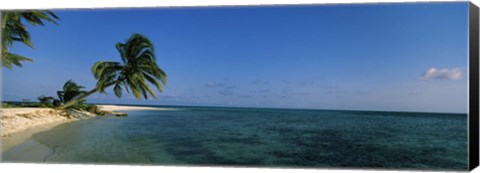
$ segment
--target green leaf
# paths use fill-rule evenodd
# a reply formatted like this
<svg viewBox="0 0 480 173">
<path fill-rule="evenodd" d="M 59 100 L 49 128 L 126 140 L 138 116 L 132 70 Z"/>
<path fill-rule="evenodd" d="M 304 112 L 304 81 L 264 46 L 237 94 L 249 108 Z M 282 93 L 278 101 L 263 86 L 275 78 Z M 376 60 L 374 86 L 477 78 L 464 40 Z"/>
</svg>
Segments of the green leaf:
<svg viewBox="0 0 480 173">
<path fill-rule="evenodd" d="M 114 91 L 115 95 L 119 98 L 121 98 L 122 94 L 122 89 L 120 84 L 118 82 L 114 87 Z"/>
</svg>

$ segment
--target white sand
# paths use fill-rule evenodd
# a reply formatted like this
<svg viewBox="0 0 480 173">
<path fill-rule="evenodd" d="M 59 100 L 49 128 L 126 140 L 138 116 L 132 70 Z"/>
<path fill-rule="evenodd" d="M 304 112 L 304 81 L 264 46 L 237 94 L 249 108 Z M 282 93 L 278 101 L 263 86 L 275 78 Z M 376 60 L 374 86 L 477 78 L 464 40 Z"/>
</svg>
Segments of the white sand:
<svg viewBox="0 0 480 173">
<path fill-rule="evenodd" d="M 65 122 L 82 119 L 90 118 L 96 116 L 87 112 L 76 111 L 74 110 L 62 111 L 49 108 L 2 108 L 0 112 L 1 112 L 1 120 L 0 137 L 7 137 L 15 133 L 22 131 L 42 125 L 53 124 L 57 124 L 60 122 Z"/>
<path fill-rule="evenodd" d="M 49 108 L 2 108 L 0 112 L 1 114 L 1 120 L 0 137 L 7 137 L 12 135 L 12 134 L 42 125 L 44 126 L 50 124 L 57 125 L 61 122 L 67 122 L 75 120 L 84 119 L 95 117 L 95 115 L 87 112 L 73 110 L 69 110 L 67 115 L 67 112 L 53 109 Z M 114 111 L 137 110 L 172 110 L 172 108 L 142 107 L 144 106 L 129 106 L 107 105 L 98 105 L 101 110 L 112 112 Z"/>
<path fill-rule="evenodd" d="M 1 122 L 0 133 L 2 144 L 2 152 L 9 149 L 28 140 L 33 134 L 51 129 L 56 126 L 62 124 L 73 121 L 95 117 L 96 115 L 87 112 L 74 110 L 62 111 L 49 108 L 1 108 L 0 112 L 1 114 Z M 142 107 L 143 106 L 128 106 L 106 105 L 98 105 L 100 109 L 108 112 L 132 110 L 176 110 L 172 108 Z"/>
<path fill-rule="evenodd" d="M 173 108 L 165 108 L 153 107 L 135 106 L 127 106 L 109 105 L 98 105 L 101 110 L 108 111 L 117 111 L 134 110 L 176 110 Z"/>
<path fill-rule="evenodd" d="M 39 132 L 48 130 L 58 125 L 68 122 L 95 117 L 95 115 L 85 112 L 73 110 L 63 111 L 53 109 L 49 108 L 3 108 L 0 110 L 1 114 L 1 120 L 0 133 L 2 144 L 2 151 L 8 150 L 14 146 L 24 142 L 28 139 L 34 134 Z"/>
<path fill-rule="evenodd" d="M 52 109 L 46 108 L 2 108 L 1 113 L 1 127 L 0 136 L 5 137 L 9 136 L 14 133 L 21 131 L 41 125 L 57 122 L 62 122 L 71 120 L 65 114 L 60 111 Z"/>
<path fill-rule="evenodd" d="M 67 122 L 71 122 L 71 120 L 69 121 L 60 121 L 43 124 L 39 125 L 20 131 L 14 133 L 9 135 L 10 136 L 5 136 L 1 137 L 1 144 L 2 152 L 10 149 L 18 145 L 23 143 L 28 140 L 32 135 L 40 132 L 47 131 L 55 127 L 55 126 L 63 124 Z"/>
</svg>

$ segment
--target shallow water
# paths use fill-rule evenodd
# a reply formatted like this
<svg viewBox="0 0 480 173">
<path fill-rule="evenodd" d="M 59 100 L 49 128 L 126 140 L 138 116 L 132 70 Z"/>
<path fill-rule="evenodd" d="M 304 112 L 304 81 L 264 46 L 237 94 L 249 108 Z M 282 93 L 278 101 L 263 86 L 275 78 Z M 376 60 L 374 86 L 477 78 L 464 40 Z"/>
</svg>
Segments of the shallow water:
<svg viewBox="0 0 480 173">
<path fill-rule="evenodd" d="M 32 139 L 52 149 L 52 153 L 45 157 L 43 161 L 57 163 L 86 163 L 141 164 L 170 165 L 174 164 L 189 165 L 265 166 L 272 167 L 309 167 L 326 168 L 330 167 L 365 168 L 425 169 L 460 170 L 467 170 L 467 114 L 440 114 L 356 111 L 336 111 L 229 108 L 203 108 L 183 107 L 176 110 L 162 111 L 129 111 L 129 117 L 101 117 L 60 125 L 49 131 L 35 134 Z M 14 160 L 4 156 L 3 161 L 18 161 L 18 158 Z"/>
</svg>

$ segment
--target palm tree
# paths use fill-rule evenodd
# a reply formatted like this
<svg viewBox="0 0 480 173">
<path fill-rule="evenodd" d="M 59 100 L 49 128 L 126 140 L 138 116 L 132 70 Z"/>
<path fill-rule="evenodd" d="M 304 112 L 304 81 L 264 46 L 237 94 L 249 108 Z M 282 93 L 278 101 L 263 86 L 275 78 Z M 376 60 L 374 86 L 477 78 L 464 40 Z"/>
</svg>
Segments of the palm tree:
<svg viewBox="0 0 480 173">
<path fill-rule="evenodd" d="M 162 84 L 166 86 L 167 74 L 157 65 L 154 53 L 154 47 L 151 41 L 143 35 L 135 33 L 124 43 L 117 43 L 116 48 L 120 54 L 121 62 L 111 61 L 101 61 L 97 62 L 93 65 L 91 70 L 97 82 L 95 88 L 72 100 L 57 108 L 64 109 L 75 104 L 96 92 L 105 93 L 105 89 L 113 85 L 113 89 L 116 96 L 120 98 L 122 95 L 122 90 L 125 89 L 128 93 L 132 92 L 137 99 L 143 98 L 147 99 L 150 94 L 153 98 L 157 98 L 155 93 L 151 88 L 149 84 L 155 85 L 159 92 L 162 92 Z"/>
<path fill-rule="evenodd" d="M 86 93 L 87 92 L 83 90 L 84 88 L 84 87 L 77 84 L 71 80 L 68 80 L 64 85 L 62 91 L 57 91 L 57 94 L 59 99 L 56 105 L 54 102 L 54 105 L 59 106 L 62 104 L 72 100 L 81 95 Z M 81 103 L 85 101 L 86 100 L 81 100 L 77 103 Z"/>
<path fill-rule="evenodd" d="M 31 41 L 29 31 L 28 33 L 26 26 L 22 23 L 25 21 L 34 26 L 44 26 L 44 20 L 52 23 L 57 24 L 55 20 L 60 19 L 55 14 L 50 11 L 42 10 L 30 10 L 32 11 L 14 12 L 3 12 L 2 15 L 1 27 L 2 33 L 2 66 L 11 69 L 13 65 L 20 67 L 22 67 L 21 61 L 32 61 L 32 59 L 26 57 L 18 54 L 10 53 L 8 49 L 12 46 L 14 42 L 19 42 L 24 44 L 29 47 L 33 48 L 33 45 Z"/>
</svg>

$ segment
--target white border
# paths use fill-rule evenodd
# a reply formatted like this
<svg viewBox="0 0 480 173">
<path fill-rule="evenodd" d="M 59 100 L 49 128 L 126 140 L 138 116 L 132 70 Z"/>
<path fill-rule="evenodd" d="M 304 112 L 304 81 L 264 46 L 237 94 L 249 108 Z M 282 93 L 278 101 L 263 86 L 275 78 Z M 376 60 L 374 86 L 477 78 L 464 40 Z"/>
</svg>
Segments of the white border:
<svg viewBox="0 0 480 173">
<path fill-rule="evenodd" d="M 156 0 L 0 0 L 0 10 L 19 9 L 54 9 L 105 8 L 148 7 L 163 7 L 208 6 L 230 6 L 253 5 L 260 5 L 315 4 L 332 4 L 355 3 L 373 3 L 424 2 L 446 2 L 452 0 L 436 0 L 432 1 L 424 0 L 235 0 Z M 186 172 L 239 173 L 247 172 L 262 173 L 291 173 L 296 172 L 303 173 L 326 172 L 332 173 L 343 172 L 360 173 L 395 172 L 428 173 L 424 171 L 401 171 L 371 170 L 319 169 L 313 169 L 261 168 L 237 168 L 215 167 L 185 167 L 163 166 L 132 166 L 110 165 L 80 165 L 58 164 L 50 164 L 0 163 L 0 169 L 3 172 L 29 172 L 38 173 L 42 172 L 61 173 L 70 173 L 101 172 L 105 173 L 110 172 L 146 172 L 166 172 L 171 173 Z M 480 6 L 480 0 L 471 0 L 475 5 Z M 480 169 L 478 168 L 472 172 L 480 173 Z M 456 1 L 466 1 L 464 0 L 453 0 Z"/>
<path fill-rule="evenodd" d="M 121 165 L 95 165 L 63 164 L 38 164 L 16 163 L 1 163 L 0 167 L 2 171 L 7 171 L 19 173 L 27 172 L 36 173 L 41 172 L 58 173 L 84 173 L 88 172 L 111 173 L 133 173 L 131 172 L 140 173 L 157 173 L 161 172 L 166 173 L 183 173 L 187 172 L 211 173 L 246 173 L 244 172 L 253 173 L 318 173 L 322 172 L 333 173 L 381 173 L 385 172 L 396 173 L 439 173 L 432 171 L 411 171 L 405 170 L 401 171 L 397 170 L 359 170 L 337 169 L 319 169 L 297 168 L 248 168 L 244 167 L 240 168 L 224 167 L 215 167 L 181 166 L 153 166 Z M 476 172 L 479 172 L 477 168 Z"/>
</svg>

